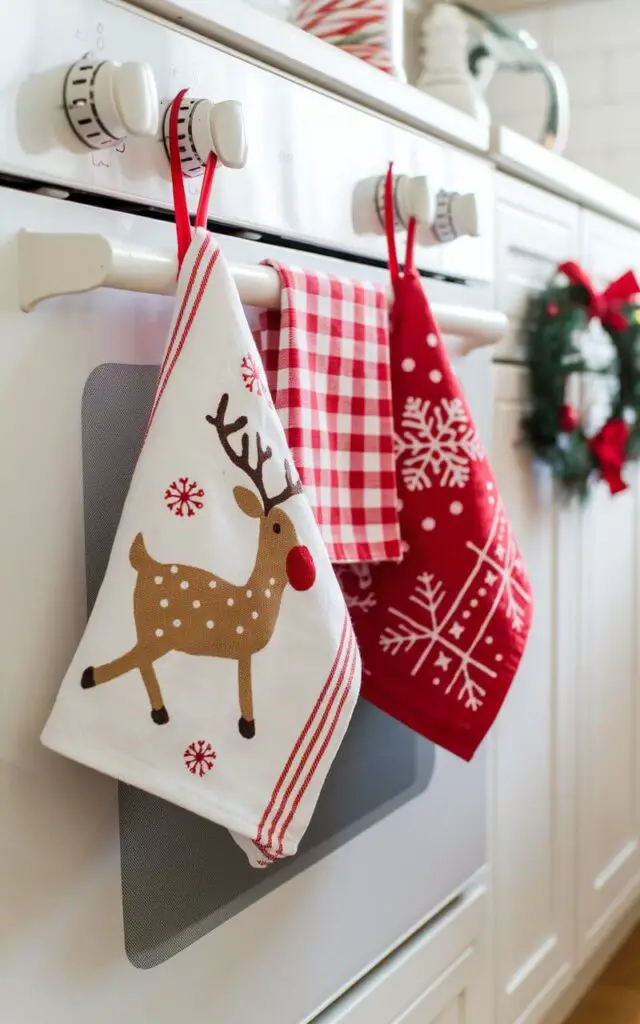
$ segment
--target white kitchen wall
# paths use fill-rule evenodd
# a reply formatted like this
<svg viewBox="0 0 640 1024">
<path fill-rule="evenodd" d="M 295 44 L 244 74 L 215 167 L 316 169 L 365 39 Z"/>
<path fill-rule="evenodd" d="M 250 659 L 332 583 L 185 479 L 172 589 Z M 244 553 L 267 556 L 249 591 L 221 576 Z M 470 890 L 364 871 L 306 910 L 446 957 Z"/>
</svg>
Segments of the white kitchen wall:
<svg viewBox="0 0 640 1024">
<path fill-rule="evenodd" d="M 584 0 L 569 2 L 555 4 L 502 16 L 511 24 L 528 30 L 541 45 L 545 53 L 559 64 L 567 77 L 571 103 L 571 126 L 566 156 L 634 193 L 640 194 L 640 0 Z M 488 96 L 495 121 L 513 127 L 531 137 L 539 137 L 543 120 L 543 88 L 532 76 L 500 73 L 491 85 Z"/>
</svg>

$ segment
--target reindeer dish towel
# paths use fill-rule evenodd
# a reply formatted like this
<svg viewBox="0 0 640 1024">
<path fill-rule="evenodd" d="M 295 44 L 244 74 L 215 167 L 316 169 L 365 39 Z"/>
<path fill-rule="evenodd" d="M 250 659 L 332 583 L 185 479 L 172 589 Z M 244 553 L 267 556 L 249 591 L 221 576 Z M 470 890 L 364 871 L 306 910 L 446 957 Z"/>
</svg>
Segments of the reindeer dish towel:
<svg viewBox="0 0 640 1024">
<path fill-rule="evenodd" d="M 176 308 L 147 430 L 99 596 L 41 738 L 46 746 L 70 758 L 182 806 L 229 829 L 254 866 L 266 866 L 281 857 L 294 854 L 313 812 L 324 778 L 343 737 L 356 702 L 360 680 L 359 654 L 341 591 L 291 459 L 279 419 L 264 389 L 247 386 L 247 365 L 260 377 L 260 361 L 233 279 L 216 244 L 203 228 L 197 230 L 181 264 Z"/>
</svg>

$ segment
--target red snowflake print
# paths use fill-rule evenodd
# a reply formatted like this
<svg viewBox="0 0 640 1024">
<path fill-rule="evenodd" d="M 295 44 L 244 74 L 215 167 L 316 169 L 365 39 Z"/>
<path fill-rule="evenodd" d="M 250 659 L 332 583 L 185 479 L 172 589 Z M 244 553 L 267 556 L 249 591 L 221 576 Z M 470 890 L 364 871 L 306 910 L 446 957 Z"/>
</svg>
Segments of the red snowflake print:
<svg viewBox="0 0 640 1024">
<path fill-rule="evenodd" d="M 190 773 L 201 778 L 209 771 L 213 768 L 217 756 L 211 744 L 203 740 L 198 740 L 189 745 L 184 753 L 185 764 Z"/>
<path fill-rule="evenodd" d="M 271 398 L 268 386 L 261 363 L 250 354 L 243 357 L 241 363 L 241 370 L 243 382 L 246 389 L 252 393 L 264 398 L 271 404 Z"/>
<path fill-rule="evenodd" d="M 172 482 L 165 492 L 164 496 L 168 509 L 180 517 L 193 517 L 197 511 L 203 508 L 204 489 L 198 487 L 197 482 L 184 477 Z"/>
</svg>

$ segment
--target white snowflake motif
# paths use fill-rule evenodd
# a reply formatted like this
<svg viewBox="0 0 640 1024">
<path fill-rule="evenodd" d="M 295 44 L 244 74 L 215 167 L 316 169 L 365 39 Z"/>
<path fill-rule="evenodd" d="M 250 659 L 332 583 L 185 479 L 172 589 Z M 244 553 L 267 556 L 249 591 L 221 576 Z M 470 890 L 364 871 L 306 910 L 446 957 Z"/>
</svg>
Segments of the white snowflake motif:
<svg viewBox="0 0 640 1024">
<path fill-rule="evenodd" d="M 394 449 L 404 483 L 410 492 L 421 491 L 432 487 L 437 478 L 441 487 L 465 487 L 470 477 L 470 462 L 483 459 L 485 454 L 482 444 L 473 425 L 469 421 L 463 402 L 459 399 L 442 399 L 438 404 L 426 399 L 407 397 L 402 420 L 402 434 L 395 434 Z"/>
<path fill-rule="evenodd" d="M 204 490 L 198 486 L 197 481 L 191 481 L 186 477 L 173 481 L 165 491 L 164 498 L 169 510 L 179 517 L 192 517 L 204 506 L 202 499 L 206 496 Z"/>
<path fill-rule="evenodd" d="M 493 666 L 504 660 L 504 655 L 490 633 L 490 627 L 500 607 L 515 633 L 521 632 L 525 625 L 527 605 L 531 603 L 531 596 L 520 575 L 522 567 L 517 547 L 501 507 L 495 509 L 490 531 L 483 549 L 467 541 L 466 548 L 475 555 L 475 560 L 463 585 L 452 598 L 448 596 L 441 581 L 428 573 L 419 574 L 406 608 L 388 608 L 394 622 L 384 629 L 379 642 L 383 651 L 393 656 L 414 651 L 415 658 L 410 675 L 416 676 L 429 658 L 431 667 L 446 675 L 446 694 L 455 696 L 471 712 L 482 706 L 487 692 L 486 685 L 498 677 Z M 439 676 L 432 678 L 433 685 L 438 685 L 444 680 Z"/>
<path fill-rule="evenodd" d="M 207 772 L 213 768 L 217 756 L 211 744 L 203 740 L 198 740 L 190 744 L 184 752 L 184 757 L 185 765 L 191 774 L 196 775 L 203 778 Z"/>
<path fill-rule="evenodd" d="M 457 621 L 449 625 L 452 610 L 456 607 L 457 601 L 444 616 L 440 611 L 446 595 L 442 582 L 435 580 L 433 574 L 424 573 L 419 576 L 409 600 L 426 614 L 425 622 L 396 608 L 388 609 L 396 620 L 394 625 L 386 627 L 380 638 L 380 645 L 385 652 L 393 656 L 419 648 L 418 656 L 411 671 L 412 676 L 416 676 L 433 650 L 438 649 L 433 667 L 447 671 L 453 661 L 454 667 L 446 688 L 446 694 L 455 693 L 467 709 L 475 712 L 483 703 L 487 691 L 473 676 L 483 675 L 491 679 L 496 678 L 496 672 L 472 656 L 470 652 L 459 647 L 456 642 L 460 637 L 462 629 Z"/>
<path fill-rule="evenodd" d="M 245 388 L 250 392 L 266 399 L 271 405 L 271 398 L 269 389 L 261 362 L 249 354 L 242 357 L 241 364 L 241 370 L 242 378 Z"/>
<path fill-rule="evenodd" d="M 344 599 L 348 609 L 353 610 L 357 609 L 361 611 L 366 612 L 375 607 L 377 602 L 374 592 L 364 593 L 372 588 L 373 580 L 370 565 L 364 563 L 347 566 L 336 566 L 335 570 L 342 587 Z M 359 593 L 350 593 L 346 584 L 355 577 Z"/>
<path fill-rule="evenodd" d="M 524 628 L 526 606 L 531 604 L 531 598 L 527 589 L 523 587 L 518 578 L 523 568 L 515 541 L 507 527 L 503 512 L 499 510 L 498 543 L 489 549 L 482 550 L 470 543 L 466 544 L 481 560 L 486 569 L 484 577 L 484 584 L 489 587 L 498 586 L 505 599 L 505 609 L 507 617 L 514 631 L 519 632 Z M 506 548 L 504 543 L 506 538 Z"/>
</svg>

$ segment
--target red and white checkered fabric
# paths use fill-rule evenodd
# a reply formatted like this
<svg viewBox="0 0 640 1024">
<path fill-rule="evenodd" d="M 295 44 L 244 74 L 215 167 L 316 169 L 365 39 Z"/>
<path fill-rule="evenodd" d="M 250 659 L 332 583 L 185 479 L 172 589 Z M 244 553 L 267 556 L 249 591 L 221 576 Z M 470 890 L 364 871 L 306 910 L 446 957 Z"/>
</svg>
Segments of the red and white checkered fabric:
<svg viewBox="0 0 640 1024">
<path fill-rule="evenodd" d="M 339 563 L 398 560 L 402 556 L 397 504 L 397 492 L 393 448 L 393 417 L 390 370 L 388 301 L 385 287 L 309 272 L 268 261 L 278 271 L 282 286 L 281 310 L 261 312 L 255 337 L 262 354 L 268 383 L 302 482 L 332 561 Z"/>
</svg>

